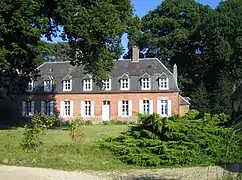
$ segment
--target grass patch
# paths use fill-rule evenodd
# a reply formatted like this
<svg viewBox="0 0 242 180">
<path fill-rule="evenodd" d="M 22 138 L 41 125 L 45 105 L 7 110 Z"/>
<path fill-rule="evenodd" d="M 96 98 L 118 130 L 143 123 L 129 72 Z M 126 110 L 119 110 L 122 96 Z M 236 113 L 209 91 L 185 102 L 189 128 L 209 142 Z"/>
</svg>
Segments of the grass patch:
<svg viewBox="0 0 242 180">
<path fill-rule="evenodd" d="M 23 135 L 24 129 L 20 128 L 8 130 L 0 130 L 0 163 L 2 164 L 22 166 L 39 167 L 44 167 L 57 169 L 70 170 L 103 170 L 124 169 L 133 168 L 130 166 L 128 166 L 120 161 L 113 155 L 107 151 L 99 149 L 96 145 L 95 141 L 99 140 L 109 135 L 118 135 L 122 132 L 128 129 L 128 125 L 111 125 L 107 126 L 103 125 L 94 125 L 90 126 L 85 126 L 84 133 L 85 137 L 81 151 L 77 153 L 71 139 L 69 135 L 69 131 L 57 129 L 53 130 L 48 130 L 45 135 L 43 141 L 43 145 L 35 150 L 23 150 L 20 145 Z"/>
</svg>

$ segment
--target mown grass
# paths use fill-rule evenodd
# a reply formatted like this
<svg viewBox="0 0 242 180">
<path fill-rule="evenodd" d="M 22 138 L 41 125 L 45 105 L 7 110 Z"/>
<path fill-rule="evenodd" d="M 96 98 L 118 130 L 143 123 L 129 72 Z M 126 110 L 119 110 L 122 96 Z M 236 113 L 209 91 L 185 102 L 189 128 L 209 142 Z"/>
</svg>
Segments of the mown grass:
<svg viewBox="0 0 242 180">
<path fill-rule="evenodd" d="M 124 131 L 128 129 L 128 125 L 91 125 L 89 126 L 85 126 L 84 131 L 85 137 L 82 148 L 80 153 L 76 152 L 75 148 L 69 135 L 69 131 L 67 130 L 55 129 L 57 130 L 48 130 L 44 138 L 44 144 L 36 150 L 23 150 L 20 145 L 23 135 L 24 129 L 20 128 L 8 130 L 0 130 L 0 163 L 2 164 L 22 166 L 39 167 L 52 168 L 56 169 L 71 170 L 99 170 L 128 169 L 133 167 L 128 166 L 120 161 L 113 155 L 110 152 L 101 150 L 96 147 L 95 141 L 99 140 L 108 135 L 117 135 Z"/>
</svg>

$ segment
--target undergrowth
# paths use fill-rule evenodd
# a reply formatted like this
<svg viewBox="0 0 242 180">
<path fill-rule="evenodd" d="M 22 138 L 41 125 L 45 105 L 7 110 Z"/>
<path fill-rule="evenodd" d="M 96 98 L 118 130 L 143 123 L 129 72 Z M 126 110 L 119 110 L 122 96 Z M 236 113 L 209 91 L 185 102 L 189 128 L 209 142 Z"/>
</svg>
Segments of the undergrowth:
<svg viewBox="0 0 242 180">
<path fill-rule="evenodd" d="M 151 115 L 139 115 L 140 124 L 133 126 L 127 131 L 116 137 L 109 137 L 100 143 L 100 147 L 110 151 L 114 154 L 121 160 L 126 163 L 141 166 L 158 166 L 163 165 L 167 166 L 174 165 L 202 165 L 218 163 L 234 162 L 238 162 L 242 160 L 242 151 L 238 142 L 239 137 L 232 127 L 223 127 L 230 118 L 224 114 L 214 115 L 206 114 L 200 118 L 198 112 L 192 111 L 187 116 L 183 117 L 176 116 L 168 118 L 163 118 L 155 113 Z"/>
</svg>

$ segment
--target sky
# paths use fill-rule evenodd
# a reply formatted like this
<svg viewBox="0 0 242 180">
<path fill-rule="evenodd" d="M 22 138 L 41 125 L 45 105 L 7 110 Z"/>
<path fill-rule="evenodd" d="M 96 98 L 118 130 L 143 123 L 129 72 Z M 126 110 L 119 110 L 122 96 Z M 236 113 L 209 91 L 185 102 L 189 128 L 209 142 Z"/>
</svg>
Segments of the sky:
<svg viewBox="0 0 242 180">
<path fill-rule="evenodd" d="M 131 0 L 131 1 L 134 6 L 134 14 L 139 16 L 140 18 L 146 14 L 151 10 L 155 9 L 157 6 L 161 4 L 162 0 Z M 218 5 L 221 0 L 198 0 L 196 1 L 202 4 L 212 6 L 210 7 L 214 8 Z M 124 35 L 122 39 L 122 45 L 124 46 L 125 50 L 126 52 L 127 50 L 127 44 L 128 40 L 127 39 L 127 35 Z M 53 38 L 53 42 L 59 42 L 62 40 L 59 38 Z"/>
</svg>

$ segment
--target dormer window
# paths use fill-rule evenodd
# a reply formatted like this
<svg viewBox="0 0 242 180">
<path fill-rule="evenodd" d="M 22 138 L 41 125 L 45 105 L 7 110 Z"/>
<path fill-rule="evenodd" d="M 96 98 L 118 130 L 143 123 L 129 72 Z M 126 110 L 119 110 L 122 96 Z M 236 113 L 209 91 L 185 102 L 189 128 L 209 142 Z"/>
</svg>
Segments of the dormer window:
<svg viewBox="0 0 242 180">
<path fill-rule="evenodd" d="M 52 89 L 52 81 L 50 80 L 45 80 L 44 83 L 44 91 L 47 92 L 51 91 Z"/>
<path fill-rule="evenodd" d="M 123 90 L 129 90 L 130 88 L 130 80 L 128 75 L 127 74 L 123 74 L 120 79 L 120 89 Z"/>
<path fill-rule="evenodd" d="M 63 91 L 71 91 L 72 89 L 72 81 L 71 76 L 67 75 L 69 76 L 66 76 L 63 80 Z"/>
<path fill-rule="evenodd" d="M 150 77 L 146 72 L 141 78 L 141 90 L 150 90 L 151 88 L 151 82 L 149 81 L 151 81 Z"/>
<path fill-rule="evenodd" d="M 83 91 L 92 91 L 92 76 L 88 75 L 86 75 L 83 80 Z"/>
<path fill-rule="evenodd" d="M 32 80 L 29 82 L 28 82 L 27 86 L 26 91 L 33 91 L 34 87 L 34 81 Z"/>
<path fill-rule="evenodd" d="M 167 89 L 168 89 L 168 79 L 167 75 L 163 74 L 162 74 L 159 79 L 159 88 L 160 90 Z"/>
<path fill-rule="evenodd" d="M 46 76 L 44 79 L 44 91 L 46 92 L 48 92 L 52 91 L 53 81 L 53 77 L 49 76 Z"/>
<path fill-rule="evenodd" d="M 103 80 L 103 90 L 111 90 L 111 78 L 107 79 L 109 80 Z"/>
</svg>

